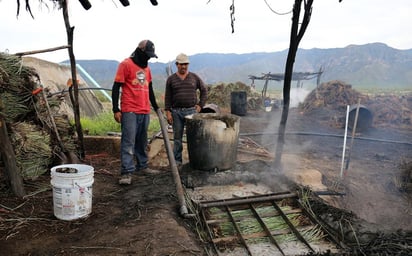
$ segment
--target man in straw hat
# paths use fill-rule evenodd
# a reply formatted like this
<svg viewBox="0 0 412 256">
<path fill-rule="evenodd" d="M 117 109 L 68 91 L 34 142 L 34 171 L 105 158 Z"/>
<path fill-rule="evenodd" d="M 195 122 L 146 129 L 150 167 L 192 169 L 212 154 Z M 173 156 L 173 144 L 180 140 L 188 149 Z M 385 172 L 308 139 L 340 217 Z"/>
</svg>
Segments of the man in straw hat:
<svg viewBox="0 0 412 256">
<path fill-rule="evenodd" d="M 174 146 L 173 151 L 176 163 L 179 168 L 182 164 L 182 150 L 183 152 L 182 140 L 185 122 L 185 116 L 199 112 L 200 112 L 207 99 L 207 89 L 199 76 L 188 69 L 190 61 L 187 55 L 181 52 L 176 58 L 177 72 L 169 76 L 166 82 L 165 95 L 165 110 L 168 123 L 172 125 L 173 131 Z M 198 97 L 197 91 L 200 92 Z"/>
</svg>

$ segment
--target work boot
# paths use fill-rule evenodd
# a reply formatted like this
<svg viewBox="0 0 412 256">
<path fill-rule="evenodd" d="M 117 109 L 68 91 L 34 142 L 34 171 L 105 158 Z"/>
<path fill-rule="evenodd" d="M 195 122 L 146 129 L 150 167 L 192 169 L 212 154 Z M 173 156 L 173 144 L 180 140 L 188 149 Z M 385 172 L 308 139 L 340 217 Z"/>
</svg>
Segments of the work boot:
<svg viewBox="0 0 412 256">
<path fill-rule="evenodd" d="M 158 174 L 162 172 L 158 170 L 151 169 L 147 167 L 147 168 L 142 169 L 139 171 L 143 174 L 150 175 Z"/>
<path fill-rule="evenodd" d="M 129 172 L 128 174 L 125 174 L 121 175 L 121 176 L 119 180 L 119 184 L 122 185 L 130 185 L 132 182 L 132 176 Z"/>
</svg>

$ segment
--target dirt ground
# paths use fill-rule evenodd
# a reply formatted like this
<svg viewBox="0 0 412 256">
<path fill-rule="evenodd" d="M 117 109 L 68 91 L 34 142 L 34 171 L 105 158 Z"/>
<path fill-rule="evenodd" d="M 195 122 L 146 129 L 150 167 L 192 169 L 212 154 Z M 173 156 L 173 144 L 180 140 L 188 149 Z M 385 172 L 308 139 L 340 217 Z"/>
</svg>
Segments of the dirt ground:
<svg viewBox="0 0 412 256">
<path fill-rule="evenodd" d="M 194 229 L 195 224 L 193 219 L 180 216 L 175 184 L 164 151 L 154 156 L 150 163 L 152 168 L 162 170 L 161 174 L 146 176 L 135 175 L 133 184 L 129 186 L 121 186 L 117 184 L 120 163 L 119 158 L 109 150 L 99 149 L 95 145 L 88 147 L 84 163 L 94 167 L 93 199 L 92 212 L 88 217 L 71 221 L 59 220 L 53 215 L 53 196 L 50 184 L 50 175 L 45 175 L 35 181 L 26 184 L 27 195 L 24 199 L 15 198 L 2 181 L 0 185 L 0 250 L 2 255 L 214 255 L 206 248 L 207 241 L 201 241 Z M 364 139 L 354 139 L 350 156 L 349 168 L 340 177 L 344 127 L 331 125 L 333 118 L 321 113 L 303 114 L 292 108 L 288 118 L 286 141 L 282 158 L 283 167 L 282 171 L 285 175 L 305 184 L 305 178 L 296 174 L 304 170 L 312 170 L 321 174 L 318 190 L 338 188 L 345 195 L 322 197 L 330 203 L 353 213 L 376 229 L 388 232 L 399 230 L 412 231 L 412 202 L 410 194 L 400 191 L 398 185 L 402 175 L 400 165 L 412 157 L 412 129 L 372 128 L 358 135 Z M 280 111 L 265 112 L 257 111 L 248 113 L 240 119 L 240 138 L 250 138 L 267 149 L 272 154 L 275 150 Z M 274 189 L 289 189 L 279 184 L 279 180 L 267 180 L 264 171 L 271 171 L 271 161 L 266 156 L 238 152 L 238 162 L 232 171 L 235 183 L 264 183 Z M 191 190 L 200 185 L 187 180 L 190 168 L 186 162 L 182 171 L 182 182 Z M 248 173 L 248 179 L 243 180 L 236 174 L 237 170 Z"/>
</svg>

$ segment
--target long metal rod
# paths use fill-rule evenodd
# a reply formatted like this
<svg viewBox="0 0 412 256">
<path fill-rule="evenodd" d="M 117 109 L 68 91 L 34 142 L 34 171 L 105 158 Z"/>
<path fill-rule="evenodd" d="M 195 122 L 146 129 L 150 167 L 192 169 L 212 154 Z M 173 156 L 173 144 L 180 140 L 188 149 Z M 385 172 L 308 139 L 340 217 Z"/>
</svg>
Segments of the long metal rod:
<svg viewBox="0 0 412 256">
<path fill-rule="evenodd" d="M 360 104 L 360 100 L 359 98 L 357 106 L 356 111 L 354 122 L 352 130 L 351 140 L 349 148 L 349 150 L 346 163 L 345 170 L 345 175 L 347 170 L 348 170 L 350 161 L 352 149 L 353 148 L 354 140 L 356 132 L 357 123 L 358 119 Z"/>
<path fill-rule="evenodd" d="M 246 249 L 249 255 L 253 256 L 252 255 L 251 251 L 244 238 L 242 235 L 242 234 L 239 227 L 236 222 L 232 214 L 231 215 L 231 210 L 229 206 L 227 205 L 226 204 L 225 208 L 230 219 L 238 235 L 238 237 Z"/>
<path fill-rule="evenodd" d="M 314 252 L 314 250 L 310 245 L 299 232 L 290 221 L 288 218 L 277 204 L 273 201 L 272 204 L 274 208 L 275 208 L 286 223 L 293 232 L 298 239 L 302 242 L 313 252 Z"/>
<path fill-rule="evenodd" d="M 210 207 L 229 206 L 250 203 L 263 202 L 267 201 L 283 199 L 288 198 L 297 197 L 297 193 L 288 192 L 286 193 L 277 194 L 273 194 L 254 196 L 248 197 L 234 198 L 222 200 L 210 201 L 202 202 L 198 202 L 199 207 Z"/>
<path fill-rule="evenodd" d="M 77 89 L 80 90 L 99 90 L 108 91 L 112 91 L 112 89 L 104 88 L 98 88 L 88 87 L 85 87 Z M 68 90 L 70 89 L 64 89 L 62 90 L 57 92 L 51 93 L 49 93 L 48 92 L 47 97 L 50 97 L 54 95 L 62 94 L 70 91 Z"/>
<path fill-rule="evenodd" d="M 283 255 L 285 255 L 283 251 L 271 233 L 269 229 L 260 216 L 253 205 L 251 204 L 249 204 L 249 206 L 251 209 L 255 217 L 258 221 L 265 232 L 270 241 L 274 244 L 281 253 Z"/>
<path fill-rule="evenodd" d="M 349 104 L 347 107 L 346 115 L 345 130 L 343 145 L 342 158 L 341 165 L 340 176 L 342 179 L 343 174 L 344 164 L 346 148 L 347 133 L 348 127 L 349 108 Z"/>
<path fill-rule="evenodd" d="M 169 140 L 168 133 L 165 122 L 163 113 L 162 113 L 160 107 L 156 112 L 158 117 L 161 128 L 166 149 L 170 166 L 172 171 L 174 182 L 175 182 L 177 195 L 180 206 L 180 214 L 184 217 L 194 217 L 194 214 L 189 214 L 188 211 L 185 200 L 183 187 L 181 181 L 178 169 Z"/>
</svg>

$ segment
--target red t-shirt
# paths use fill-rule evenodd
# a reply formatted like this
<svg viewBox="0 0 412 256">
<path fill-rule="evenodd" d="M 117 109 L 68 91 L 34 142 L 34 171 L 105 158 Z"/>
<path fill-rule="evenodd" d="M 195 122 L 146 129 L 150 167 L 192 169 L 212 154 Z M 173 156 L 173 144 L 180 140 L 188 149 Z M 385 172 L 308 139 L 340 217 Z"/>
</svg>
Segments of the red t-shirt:
<svg viewBox="0 0 412 256">
<path fill-rule="evenodd" d="M 115 78 L 115 82 L 123 83 L 121 94 L 121 102 L 120 104 L 122 112 L 132 112 L 140 114 L 146 114 L 150 113 L 149 86 L 149 84 L 152 80 L 150 67 L 142 68 L 137 65 L 129 58 L 127 58 L 119 64 Z"/>
</svg>

